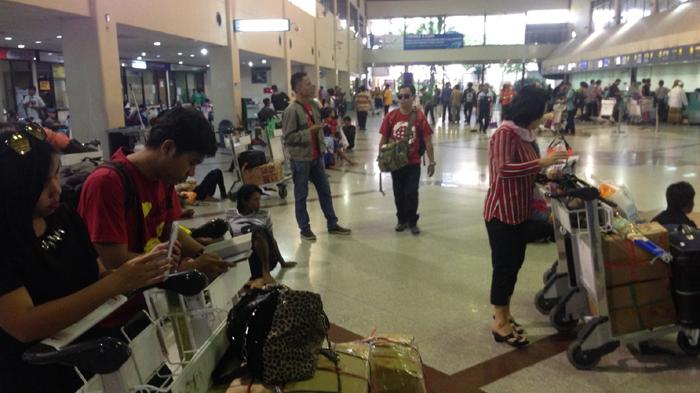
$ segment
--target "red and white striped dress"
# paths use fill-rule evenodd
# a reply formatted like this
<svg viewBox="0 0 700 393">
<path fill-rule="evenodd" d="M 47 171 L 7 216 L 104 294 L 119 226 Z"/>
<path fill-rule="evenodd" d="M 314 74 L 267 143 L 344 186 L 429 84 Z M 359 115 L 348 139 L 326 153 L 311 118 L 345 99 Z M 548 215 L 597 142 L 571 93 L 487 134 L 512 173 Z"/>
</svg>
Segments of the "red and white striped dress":
<svg viewBox="0 0 700 393">
<path fill-rule="evenodd" d="M 515 225 L 523 222 L 531 217 L 531 208 L 536 176 L 541 170 L 538 161 L 540 157 L 531 142 L 526 141 L 521 138 L 520 133 L 528 131 L 520 129 L 512 122 L 503 122 L 490 139 L 488 155 L 489 159 L 489 186 L 484 207 L 484 218 L 487 222 L 494 218 L 506 224 Z"/>
</svg>

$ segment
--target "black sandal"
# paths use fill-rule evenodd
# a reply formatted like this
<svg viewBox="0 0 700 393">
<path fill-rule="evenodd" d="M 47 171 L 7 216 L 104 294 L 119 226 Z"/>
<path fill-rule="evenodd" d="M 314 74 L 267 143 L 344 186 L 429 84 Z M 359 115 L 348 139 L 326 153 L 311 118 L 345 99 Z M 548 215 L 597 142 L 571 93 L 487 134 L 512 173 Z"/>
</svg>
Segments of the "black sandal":
<svg viewBox="0 0 700 393">
<path fill-rule="evenodd" d="M 509 321 L 510 324 L 513 329 L 514 332 L 519 335 L 523 335 L 526 333 L 524 328 L 512 318 Z"/>
<path fill-rule="evenodd" d="M 511 346 L 516 348 L 520 348 L 529 345 L 529 340 L 523 336 L 517 335 L 513 332 L 506 336 L 503 336 L 496 332 L 492 330 L 493 337 L 497 343 L 505 343 Z"/>
</svg>

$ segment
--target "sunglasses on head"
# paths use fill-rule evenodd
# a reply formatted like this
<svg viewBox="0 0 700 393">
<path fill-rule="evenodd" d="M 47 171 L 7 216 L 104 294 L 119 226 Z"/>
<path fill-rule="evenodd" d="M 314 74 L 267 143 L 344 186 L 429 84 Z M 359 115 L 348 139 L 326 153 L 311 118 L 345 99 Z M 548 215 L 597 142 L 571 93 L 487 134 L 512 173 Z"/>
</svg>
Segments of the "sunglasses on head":
<svg viewBox="0 0 700 393">
<path fill-rule="evenodd" d="M 411 97 L 411 95 L 409 94 L 398 94 L 397 97 L 399 99 L 410 99 Z"/>
<path fill-rule="evenodd" d="M 24 155 L 31 151 L 31 144 L 27 136 L 31 136 L 38 140 L 42 141 L 46 141 L 46 134 L 43 128 L 39 124 L 30 122 L 22 124 L 17 125 L 18 130 L 13 132 L 9 132 L 4 135 L 3 143 L 20 155 Z"/>
</svg>

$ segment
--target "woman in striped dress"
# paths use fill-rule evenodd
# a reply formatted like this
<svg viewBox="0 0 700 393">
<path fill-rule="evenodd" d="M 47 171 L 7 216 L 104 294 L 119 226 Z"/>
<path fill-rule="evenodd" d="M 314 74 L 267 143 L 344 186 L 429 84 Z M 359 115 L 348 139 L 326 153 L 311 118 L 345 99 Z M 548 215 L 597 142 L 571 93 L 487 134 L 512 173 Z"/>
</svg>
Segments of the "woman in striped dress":
<svg viewBox="0 0 700 393">
<path fill-rule="evenodd" d="M 545 111 L 546 95 L 543 89 L 532 87 L 524 87 L 514 99 L 504 114 L 504 120 L 490 140 L 488 153 L 489 163 L 489 187 L 485 201 L 484 214 L 490 245 L 493 270 L 490 299 L 494 309 L 494 316 L 491 327 L 494 338 L 497 342 L 503 342 L 515 347 L 522 347 L 529 343 L 523 328 L 515 321 L 510 313 L 510 300 L 513 293 L 518 273 L 524 260 L 526 247 L 527 221 L 531 216 L 531 208 L 536 176 L 541 170 L 567 157 L 567 152 L 554 152 L 541 159 L 539 155 L 534 132 L 541 123 Z"/>
</svg>

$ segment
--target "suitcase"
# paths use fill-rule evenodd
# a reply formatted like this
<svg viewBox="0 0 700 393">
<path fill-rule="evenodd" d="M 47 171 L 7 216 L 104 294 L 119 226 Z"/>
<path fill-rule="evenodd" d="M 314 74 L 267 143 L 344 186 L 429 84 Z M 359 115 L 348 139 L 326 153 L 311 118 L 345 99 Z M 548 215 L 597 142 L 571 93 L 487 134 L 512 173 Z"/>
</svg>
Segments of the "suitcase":
<svg viewBox="0 0 700 393">
<path fill-rule="evenodd" d="M 673 260 L 671 264 L 673 296 L 680 325 L 687 328 L 700 328 L 700 230 L 693 228 L 683 227 L 671 231 L 669 235 Z"/>
<path fill-rule="evenodd" d="M 238 155 L 238 161 L 240 169 L 251 169 L 263 165 L 267 163 L 265 152 L 261 151 L 253 150 L 249 150 L 243 152 Z"/>
</svg>

